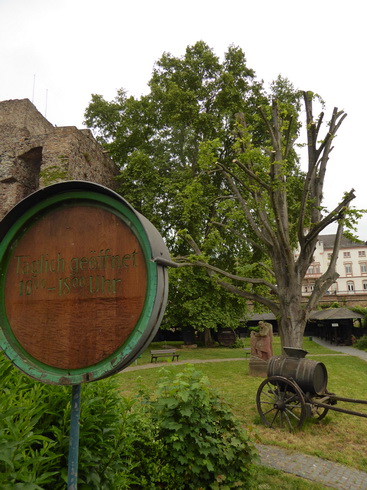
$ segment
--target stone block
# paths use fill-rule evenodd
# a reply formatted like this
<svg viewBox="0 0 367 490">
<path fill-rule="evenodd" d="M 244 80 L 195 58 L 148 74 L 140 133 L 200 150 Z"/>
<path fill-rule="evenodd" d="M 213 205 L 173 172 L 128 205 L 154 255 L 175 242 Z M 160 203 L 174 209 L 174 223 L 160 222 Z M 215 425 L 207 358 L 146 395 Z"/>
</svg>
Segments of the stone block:
<svg viewBox="0 0 367 490">
<path fill-rule="evenodd" d="M 249 374 L 250 376 L 267 378 L 268 361 L 263 360 L 257 357 L 251 357 L 249 361 Z"/>
</svg>

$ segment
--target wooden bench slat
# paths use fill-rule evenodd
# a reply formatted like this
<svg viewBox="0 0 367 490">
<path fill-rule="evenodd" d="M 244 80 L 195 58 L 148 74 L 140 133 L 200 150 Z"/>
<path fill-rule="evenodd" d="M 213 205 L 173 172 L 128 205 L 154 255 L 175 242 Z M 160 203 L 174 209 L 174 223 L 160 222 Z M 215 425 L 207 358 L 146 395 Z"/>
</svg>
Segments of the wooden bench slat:
<svg viewBox="0 0 367 490">
<path fill-rule="evenodd" d="M 161 350 L 151 350 L 151 354 L 162 354 L 167 353 L 171 354 L 176 353 L 176 349 L 165 349 Z"/>
</svg>

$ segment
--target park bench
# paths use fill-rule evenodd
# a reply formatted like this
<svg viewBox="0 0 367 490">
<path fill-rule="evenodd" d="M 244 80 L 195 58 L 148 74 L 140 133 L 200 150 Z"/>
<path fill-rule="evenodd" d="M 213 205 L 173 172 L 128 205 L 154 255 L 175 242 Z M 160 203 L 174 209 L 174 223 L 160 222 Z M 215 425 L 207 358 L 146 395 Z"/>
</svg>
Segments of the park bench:
<svg viewBox="0 0 367 490">
<path fill-rule="evenodd" d="M 157 362 L 157 359 L 163 357 L 171 357 L 173 362 L 176 358 L 178 362 L 179 354 L 176 353 L 176 349 L 164 349 L 162 350 L 151 350 L 151 362 Z"/>
</svg>

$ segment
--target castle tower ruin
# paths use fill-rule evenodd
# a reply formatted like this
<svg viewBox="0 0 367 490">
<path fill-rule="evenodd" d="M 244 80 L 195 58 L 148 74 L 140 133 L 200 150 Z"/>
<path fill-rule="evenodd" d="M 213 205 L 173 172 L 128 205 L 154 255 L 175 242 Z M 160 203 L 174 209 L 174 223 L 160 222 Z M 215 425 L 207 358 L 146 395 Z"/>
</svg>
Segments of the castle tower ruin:
<svg viewBox="0 0 367 490">
<path fill-rule="evenodd" d="M 116 187 L 115 178 L 118 173 L 118 168 L 111 159 L 106 155 L 89 130 L 80 130 L 73 126 L 63 127 L 55 127 L 44 117 L 28 99 L 0 101 L 0 220 L 18 202 L 34 191 L 54 183 L 67 180 L 85 180 L 94 182 L 113 189 Z"/>
</svg>

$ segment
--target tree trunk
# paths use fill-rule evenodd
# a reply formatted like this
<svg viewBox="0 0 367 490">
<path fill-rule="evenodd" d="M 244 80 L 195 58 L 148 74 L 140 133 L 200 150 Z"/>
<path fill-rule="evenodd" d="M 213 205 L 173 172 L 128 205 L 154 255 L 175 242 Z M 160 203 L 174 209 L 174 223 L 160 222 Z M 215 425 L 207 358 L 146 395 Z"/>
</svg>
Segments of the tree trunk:
<svg viewBox="0 0 367 490">
<path fill-rule="evenodd" d="M 295 315 L 282 315 L 278 321 L 279 331 L 280 336 L 281 340 L 281 345 L 282 349 L 285 347 L 290 347 L 303 348 L 303 336 L 305 328 L 305 321 L 296 317 L 300 317 L 295 311 Z"/>
<path fill-rule="evenodd" d="M 278 269 L 278 276 L 280 285 L 279 290 L 279 309 L 278 320 L 279 334 L 281 338 L 281 347 L 287 347 L 303 348 L 303 336 L 307 321 L 307 310 L 303 307 L 302 300 L 302 283 L 298 279 L 297 274 L 290 266 L 287 270 L 283 270 L 281 276 Z"/>
<path fill-rule="evenodd" d="M 206 327 L 203 333 L 204 333 L 204 346 L 207 347 L 211 347 L 213 344 L 213 342 L 211 334 L 211 329 L 207 328 Z"/>
</svg>

